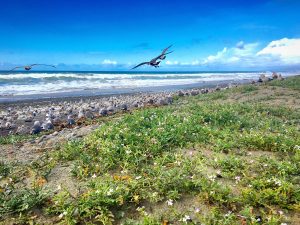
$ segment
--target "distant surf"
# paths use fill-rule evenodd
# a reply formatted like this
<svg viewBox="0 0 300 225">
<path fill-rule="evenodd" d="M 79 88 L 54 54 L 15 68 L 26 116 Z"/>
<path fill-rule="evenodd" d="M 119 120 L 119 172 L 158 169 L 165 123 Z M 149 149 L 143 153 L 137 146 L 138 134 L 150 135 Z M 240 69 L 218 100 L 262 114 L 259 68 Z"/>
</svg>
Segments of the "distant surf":
<svg viewBox="0 0 300 225">
<path fill-rule="evenodd" d="M 101 91 L 106 91 L 111 93 L 126 89 L 138 89 L 145 88 L 147 89 L 170 86 L 175 86 L 194 85 L 205 82 L 219 82 L 223 81 L 230 82 L 235 82 L 257 80 L 261 72 L 158 72 L 156 73 L 138 72 L 58 72 L 0 72 L 0 96 L 15 96 L 46 95 L 51 93 L 56 94 L 73 93 L 96 90 Z M 296 73 L 281 73 L 285 76 L 292 75 Z M 271 75 L 271 71 L 266 74 Z"/>
</svg>

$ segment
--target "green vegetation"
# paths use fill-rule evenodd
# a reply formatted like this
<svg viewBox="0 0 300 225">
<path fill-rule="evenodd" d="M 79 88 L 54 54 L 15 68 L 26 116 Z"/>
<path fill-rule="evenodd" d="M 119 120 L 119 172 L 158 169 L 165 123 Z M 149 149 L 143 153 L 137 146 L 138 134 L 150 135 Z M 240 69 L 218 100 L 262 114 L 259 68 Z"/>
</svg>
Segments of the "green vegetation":
<svg viewBox="0 0 300 225">
<path fill-rule="evenodd" d="M 299 215 L 300 205 L 300 136 L 299 125 L 300 111 L 287 105 L 266 105 L 262 102 L 254 102 L 253 99 L 232 102 L 232 98 L 258 95 L 269 86 L 244 86 L 238 88 L 192 97 L 179 98 L 172 106 L 143 109 L 108 120 L 98 129 L 83 139 L 66 143 L 59 149 L 26 167 L 29 174 L 34 177 L 30 190 L 25 187 L 16 190 L 15 186 L 19 183 L 14 179 L 8 184 L 2 185 L 0 196 L 0 217 L 11 218 L 14 213 L 25 215 L 28 210 L 43 204 L 43 215 L 62 224 L 190 224 L 279 224 L 283 223 L 294 224 L 300 221 L 295 221 L 289 216 L 293 214 Z M 47 181 L 51 176 L 51 171 L 63 165 L 70 167 L 70 181 L 80 186 L 77 191 L 69 188 L 70 184 L 63 182 L 57 189 L 42 189 L 38 187 L 47 187 Z M 16 172 L 12 171 L 8 165 L 1 163 L 0 168 L 2 180 L 12 178 Z M 289 79 L 279 84 L 285 88 L 292 88 Z M 291 78 L 299 82 L 300 78 Z"/>
<path fill-rule="evenodd" d="M 297 77 L 291 77 L 282 81 L 278 80 L 273 80 L 273 81 L 268 83 L 268 85 L 273 86 L 277 86 L 287 88 L 298 90 L 300 90 L 300 81 L 299 76 L 295 76 Z"/>
</svg>

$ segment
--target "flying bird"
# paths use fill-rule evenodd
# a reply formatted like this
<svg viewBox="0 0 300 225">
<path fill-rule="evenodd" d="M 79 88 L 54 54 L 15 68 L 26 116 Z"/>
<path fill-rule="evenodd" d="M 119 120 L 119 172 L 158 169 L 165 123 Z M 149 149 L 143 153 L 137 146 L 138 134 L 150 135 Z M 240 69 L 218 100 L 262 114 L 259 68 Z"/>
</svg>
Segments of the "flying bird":
<svg viewBox="0 0 300 225">
<path fill-rule="evenodd" d="M 30 65 L 22 66 L 18 66 L 10 70 L 11 71 L 12 71 L 19 68 L 23 68 L 27 71 L 31 70 L 33 66 L 48 66 L 56 68 L 54 65 L 40 64 L 32 64 Z"/>
<path fill-rule="evenodd" d="M 174 51 L 167 52 L 170 47 L 171 49 L 172 45 L 170 45 L 170 46 L 164 49 L 160 55 L 154 58 L 148 62 L 144 62 L 139 64 L 132 68 L 133 69 L 134 69 L 140 66 L 144 65 L 148 65 L 156 67 L 156 68 L 160 66 L 159 65 L 161 61 L 157 61 L 160 60 L 164 60 L 166 57 L 166 55 L 171 53 Z"/>
</svg>

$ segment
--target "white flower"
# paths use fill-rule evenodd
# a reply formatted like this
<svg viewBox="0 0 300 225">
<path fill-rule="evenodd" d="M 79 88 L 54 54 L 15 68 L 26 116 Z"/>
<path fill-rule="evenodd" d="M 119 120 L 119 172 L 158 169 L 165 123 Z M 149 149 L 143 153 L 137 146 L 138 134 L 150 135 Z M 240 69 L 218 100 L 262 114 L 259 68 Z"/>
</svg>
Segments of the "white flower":
<svg viewBox="0 0 300 225">
<path fill-rule="evenodd" d="M 199 208 L 195 208 L 195 213 L 199 213 L 200 211 L 200 209 Z"/>
<path fill-rule="evenodd" d="M 113 195 L 112 194 L 114 190 L 111 188 L 110 188 L 107 193 L 107 196 Z"/>
<path fill-rule="evenodd" d="M 287 225 L 287 223 L 281 223 L 281 225 Z"/>
<path fill-rule="evenodd" d="M 125 174 L 129 171 L 126 170 L 123 170 L 122 169 L 121 174 Z"/>
<path fill-rule="evenodd" d="M 57 190 L 61 190 L 61 186 L 60 183 L 57 187 Z"/>
<path fill-rule="evenodd" d="M 129 154 L 133 151 L 129 150 L 124 151 L 127 153 L 125 154 Z"/>
<path fill-rule="evenodd" d="M 58 216 L 60 220 L 61 219 L 66 215 L 67 215 L 67 212 L 65 211 Z"/>
<path fill-rule="evenodd" d="M 166 202 L 168 206 L 172 206 L 173 204 L 173 200 L 171 199 L 167 200 Z"/>
<path fill-rule="evenodd" d="M 179 161 L 175 161 L 176 164 L 180 166 L 181 164 L 181 162 Z"/>
<path fill-rule="evenodd" d="M 143 207 L 137 207 L 137 209 L 135 210 L 139 211 L 143 211 L 145 208 L 145 206 L 141 206 Z"/>
<path fill-rule="evenodd" d="M 241 177 L 240 176 L 236 176 L 235 179 L 236 181 L 234 182 L 239 183 L 241 179 Z"/>
<path fill-rule="evenodd" d="M 225 214 L 225 218 L 226 217 L 230 216 L 232 212 L 230 211 L 229 210 L 227 214 Z"/>
<path fill-rule="evenodd" d="M 142 178 L 142 176 L 138 176 L 134 179 L 138 180 Z"/>
<path fill-rule="evenodd" d="M 97 177 L 96 174 L 93 174 L 92 177 L 94 179 Z"/>
<path fill-rule="evenodd" d="M 285 214 L 282 212 L 284 211 L 279 210 L 278 213 L 281 215 Z"/>
<path fill-rule="evenodd" d="M 216 177 L 215 175 L 208 175 L 208 179 L 214 182 Z"/>
<path fill-rule="evenodd" d="M 182 219 L 182 221 L 186 223 L 191 220 L 190 216 L 189 215 L 185 215 Z"/>
</svg>

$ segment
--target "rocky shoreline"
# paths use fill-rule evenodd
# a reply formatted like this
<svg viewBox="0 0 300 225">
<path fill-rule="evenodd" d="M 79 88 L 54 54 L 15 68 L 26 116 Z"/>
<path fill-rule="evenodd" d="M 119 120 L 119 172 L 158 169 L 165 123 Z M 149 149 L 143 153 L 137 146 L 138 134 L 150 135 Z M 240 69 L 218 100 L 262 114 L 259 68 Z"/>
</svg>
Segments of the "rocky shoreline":
<svg viewBox="0 0 300 225">
<path fill-rule="evenodd" d="M 193 96 L 201 94 L 204 94 L 234 87 L 243 84 L 233 84 L 230 83 L 210 88 L 196 88 L 176 91 L 172 91 L 153 93 L 144 93 L 104 96 L 78 99 L 63 99 L 51 101 L 31 102 L 20 102 L 11 104 L 5 104 L 0 107 L 0 136 L 6 136 L 12 134 L 24 135 L 31 134 L 37 134 L 43 131 L 48 131 L 49 133 L 61 130 L 65 128 L 73 128 L 81 125 L 87 120 L 92 120 L 96 118 L 111 115 L 120 112 L 126 112 L 138 108 L 153 106 L 159 106 L 172 104 L 173 100 L 176 96 Z M 256 84 L 262 82 L 266 82 L 273 79 L 283 79 L 281 75 L 274 73 L 271 79 L 262 74 L 258 81 L 252 81 L 251 84 Z"/>
</svg>

